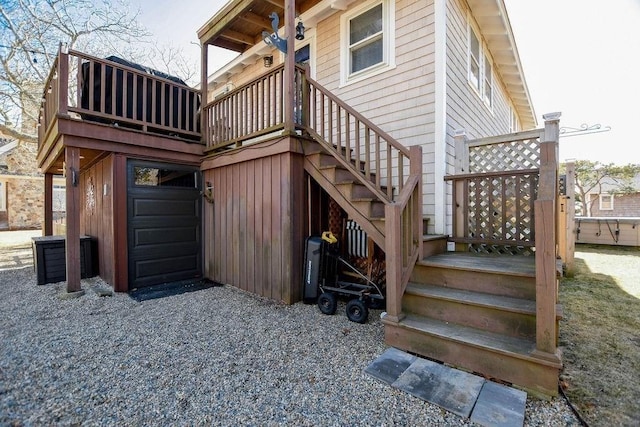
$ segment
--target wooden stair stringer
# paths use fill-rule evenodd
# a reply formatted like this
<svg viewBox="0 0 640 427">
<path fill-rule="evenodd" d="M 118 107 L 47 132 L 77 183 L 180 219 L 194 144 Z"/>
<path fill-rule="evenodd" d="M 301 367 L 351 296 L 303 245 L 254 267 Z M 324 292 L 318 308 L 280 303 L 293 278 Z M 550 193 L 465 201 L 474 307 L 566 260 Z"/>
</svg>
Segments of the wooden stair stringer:
<svg viewBox="0 0 640 427">
<path fill-rule="evenodd" d="M 363 229 L 374 241 L 380 248 L 385 248 L 385 238 L 383 232 L 376 227 L 368 216 L 359 211 L 343 193 L 328 179 L 322 173 L 312 162 L 305 158 L 304 165 L 305 170 L 329 195 L 340 207 L 346 211 L 350 218 L 356 221 Z"/>
</svg>

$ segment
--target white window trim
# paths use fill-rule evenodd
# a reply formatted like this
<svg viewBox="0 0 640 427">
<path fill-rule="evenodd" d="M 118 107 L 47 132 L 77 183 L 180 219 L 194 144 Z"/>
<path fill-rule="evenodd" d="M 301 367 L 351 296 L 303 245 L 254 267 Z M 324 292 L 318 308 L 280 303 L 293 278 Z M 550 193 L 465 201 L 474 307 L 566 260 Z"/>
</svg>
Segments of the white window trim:
<svg viewBox="0 0 640 427">
<path fill-rule="evenodd" d="M 614 210 L 614 194 L 611 194 L 606 193 L 602 194 L 599 194 L 599 210 L 604 211 L 610 211 Z M 603 196 L 606 197 L 610 197 L 610 206 L 609 208 L 603 207 Z"/>
<path fill-rule="evenodd" d="M 396 67 L 395 56 L 395 0 L 371 0 L 345 13 L 341 16 L 340 27 L 340 56 L 341 60 L 340 69 L 340 87 L 346 86 L 380 74 Z M 379 64 L 358 72 L 351 75 L 350 71 L 349 30 L 349 21 L 381 3 L 382 4 L 383 22 L 383 61 Z"/>
<path fill-rule="evenodd" d="M 513 105 L 514 104 L 510 104 L 509 109 L 509 132 L 514 133 L 512 132 L 517 132 L 521 130 L 519 117 L 518 116 L 517 111 Z"/>
<path fill-rule="evenodd" d="M 492 112 L 495 100 L 496 83 L 494 69 L 494 64 L 488 50 L 488 48 L 484 40 L 480 35 L 481 34 L 472 17 L 469 11 L 467 15 L 467 35 L 466 39 L 467 49 L 467 80 L 469 85 L 478 96 L 483 104 Z M 479 43 L 479 52 L 480 58 L 478 58 L 479 64 L 479 90 L 473 83 L 471 77 L 471 33 L 472 31 Z M 485 60 L 488 60 L 491 67 L 491 90 L 489 103 L 485 98 L 485 85 L 486 79 Z"/>
</svg>

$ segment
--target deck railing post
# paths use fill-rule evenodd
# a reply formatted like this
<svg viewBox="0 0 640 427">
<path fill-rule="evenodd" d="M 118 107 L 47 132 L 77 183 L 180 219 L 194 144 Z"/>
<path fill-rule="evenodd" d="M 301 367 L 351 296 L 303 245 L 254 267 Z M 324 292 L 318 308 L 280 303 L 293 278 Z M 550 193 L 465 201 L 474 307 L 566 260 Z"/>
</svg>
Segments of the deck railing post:
<svg viewBox="0 0 640 427">
<path fill-rule="evenodd" d="M 414 208 L 413 229 L 413 242 L 418 248 L 418 260 L 422 259 L 422 237 L 427 231 L 423 229 L 422 194 L 422 146 L 410 146 L 410 175 L 419 177 L 413 197 Z"/>
<path fill-rule="evenodd" d="M 59 50 L 59 55 L 57 77 L 59 103 L 58 106 L 58 113 L 62 115 L 67 115 L 68 109 L 69 65 L 69 57 L 68 50 L 65 46 L 61 44 Z"/>
<path fill-rule="evenodd" d="M 540 171 L 538 197 L 535 204 L 536 249 L 535 253 L 536 267 L 536 353 L 552 358 L 556 357 L 557 343 L 556 310 L 558 280 L 556 270 L 557 249 L 556 244 L 556 206 L 558 190 L 558 154 L 559 124 L 560 112 L 544 115 L 545 121 L 544 139 L 540 145 Z"/>
<path fill-rule="evenodd" d="M 567 201 L 566 202 L 566 213 L 567 223 L 564 231 L 565 235 L 565 251 L 564 255 L 565 271 L 568 276 L 572 276 L 574 271 L 575 237 L 576 239 L 575 230 L 575 163 L 572 161 L 568 161 L 565 168 L 566 176 L 565 184 Z"/>
<path fill-rule="evenodd" d="M 401 207 L 396 203 L 390 203 L 385 205 L 385 243 L 386 265 L 387 302 L 386 307 L 387 313 L 384 319 L 394 322 L 399 322 L 404 316 L 402 313 L 402 295 L 403 291 L 402 276 L 402 246 Z"/>
<path fill-rule="evenodd" d="M 469 171 L 469 159 L 468 144 L 467 146 L 468 139 L 466 133 L 464 129 L 459 129 L 454 132 L 455 150 L 455 174 L 468 173 Z"/>
<path fill-rule="evenodd" d="M 287 36 L 287 53 L 285 59 L 283 93 L 284 133 L 289 134 L 295 133 L 295 112 L 294 106 L 295 84 L 295 41 L 294 37 L 295 31 L 295 0 L 285 0 L 284 4 L 285 32 Z"/>
</svg>

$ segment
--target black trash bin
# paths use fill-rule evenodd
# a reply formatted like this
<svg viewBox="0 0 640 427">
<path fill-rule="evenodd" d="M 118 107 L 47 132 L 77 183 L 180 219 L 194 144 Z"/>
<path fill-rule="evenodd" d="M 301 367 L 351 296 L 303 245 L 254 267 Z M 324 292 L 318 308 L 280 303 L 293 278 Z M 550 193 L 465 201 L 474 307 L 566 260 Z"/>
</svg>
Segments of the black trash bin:
<svg viewBox="0 0 640 427">
<path fill-rule="evenodd" d="M 34 263 L 34 267 L 37 277 L 37 285 L 43 285 L 49 283 L 54 283 L 66 280 L 66 267 L 65 236 L 58 235 L 54 236 L 32 237 L 32 247 Z M 81 278 L 87 278 L 92 277 L 98 274 L 97 261 L 97 250 L 94 249 L 95 243 L 93 238 L 89 236 L 80 236 Z"/>
</svg>

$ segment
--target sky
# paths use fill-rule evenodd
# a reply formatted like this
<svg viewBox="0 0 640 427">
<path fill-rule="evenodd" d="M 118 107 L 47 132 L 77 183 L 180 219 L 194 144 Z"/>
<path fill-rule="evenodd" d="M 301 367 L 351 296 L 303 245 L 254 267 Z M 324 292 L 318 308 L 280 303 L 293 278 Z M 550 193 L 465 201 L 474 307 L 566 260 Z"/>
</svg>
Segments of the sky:
<svg viewBox="0 0 640 427">
<path fill-rule="evenodd" d="M 635 129 L 636 122 L 640 123 L 640 0 L 504 0 L 507 9 L 539 127 L 545 125 L 541 115 L 552 112 L 562 112 L 560 127 L 578 128 L 584 124 L 612 128 L 607 132 L 560 138 L 560 160 L 577 159 L 619 164 L 640 163 L 640 127 Z M 196 32 L 227 0 L 130 0 L 131 7 L 141 9 L 141 22 L 163 43 L 182 48 L 185 54 L 199 59 L 200 52 Z M 236 53 L 221 51 L 212 56 L 209 70 L 215 70 L 232 59 Z"/>
</svg>

